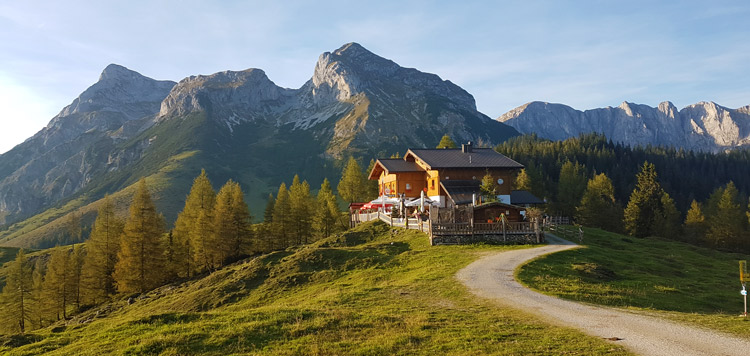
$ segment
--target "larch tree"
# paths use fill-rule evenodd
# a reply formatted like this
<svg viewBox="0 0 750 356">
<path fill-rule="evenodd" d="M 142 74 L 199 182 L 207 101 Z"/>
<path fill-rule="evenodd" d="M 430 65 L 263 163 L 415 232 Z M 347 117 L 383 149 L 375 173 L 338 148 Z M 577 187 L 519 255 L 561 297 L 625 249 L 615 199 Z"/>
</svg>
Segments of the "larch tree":
<svg viewBox="0 0 750 356">
<path fill-rule="evenodd" d="M 255 226 L 255 236 L 256 246 L 260 251 L 269 252 L 274 249 L 273 215 L 275 202 L 273 194 L 269 193 L 263 216 L 263 222 Z"/>
<path fill-rule="evenodd" d="M 612 182 L 604 173 L 600 173 L 589 180 L 580 203 L 576 210 L 576 216 L 577 222 L 583 225 L 591 227 L 596 227 L 611 231 L 621 231 L 622 211 L 614 196 L 614 190 Z"/>
<path fill-rule="evenodd" d="M 164 219 L 157 211 L 147 187 L 145 179 L 141 179 L 138 183 L 120 241 L 120 248 L 113 276 L 118 291 L 124 293 L 142 293 L 160 286 L 164 280 L 165 256 L 162 236 L 165 232 Z"/>
<path fill-rule="evenodd" d="M 496 186 L 495 181 L 491 174 L 487 171 L 485 175 L 482 178 L 480 188 L 480 193 L 483 198 L 483 202 L 493 202 L 497 201 Z"/>
<path fill-rule="evenodd" d="M 514 185 L 513 186 L 515 190 L 531 191 L 532 184 L 529 176 L 525 168 L 520 170 L 515 179 Z"/>
<path fill-rule="evenodd" d="M 215 243 L 218 248 L 220 262 L 224 263 L 237 260 L 241 256 L 249 253 L 252 236 L 252 231 L 250 222 L 251 218 L 248 208 L 244 200 L 244 195 L 239 184 L 230 180 L 220 189 L 216 199 L 214 218 L 214 223 Z"/>
<path fill-rule="evenodd" d="M 333 193 L 327 177 L 323 182 L 316 198 L 316 207 L 314 210 L 314 224 L 315 230 L 319 233 L 319 237 L 322 238 L 326 237 L 338 230 L 338 226 L 337 221 L 339 213 L 335 195 Z"/>
<path fill-rule="evenodd" d="M 71 303 L 70 299 L 71 293 L 69 289 L 72 284 L 67 280 L 70 276 L 70 247 L 57 247 L 52 250 L 47 266 L 42 285 L 42 295 L 45 302 L 44 310 L 48 320 L 55 321 L 63 319 L 67 319 L 67 313 Z"/>
<path fill-rule="evenodd" d="M 81 221 L 81 217 L 79 213 L 75 212 L 71 212 L 67 217 L 65 223 L 65 230 L 67 237 L 65 241 L 67 244 L 81 242 L 82 230 Z"/>
<path fill-rule="evenodd" d="M 117 254 L 120 247 L 120 237 L 123 232 L 124 222 L 116 216 L 114 204 L 109 196 L 105 196 L 103 203 L 100 207 L 89 238 L 86 242 L 86 256 L 83 266 L 82 275 L 84 283 L 84 302 L 94 304 L 101 303 L 116 292 L 114 281 L 112 276 L 117 259 Z"/>
<path fill-rule="evenodd" d="M 558 213 L 562 216 L 573 216 L 576 211 L 576 207 L 582 198 L 587 186 L 587 180 L 584 166 L 576 162 L 566 161 L 561 168 L 557 188 L 557 198 L 554 205 Z"/>
<path fill-rule="evenodd" d="M 41 258 L 37 258 L 32 273 L 32 292 L 31 297 L 33 305 L 31 311 L 31 324 L 36 329 L 44 327 L 44 307 L 43 288 L 43 284 L 45 269 L 45 264 Z"/>
<path fill-rule="evenodd" d="M 2 293 L 2 304 L 3 308 L 2 317 L 7 324 L 13 329 L 23 334 L 27 327 L 27 323 L 33 323 L 32 316 L 32 309 L 33 304 L 32 297 L 32 270 L 23 250 L 21 248 L 18 252 L 14 261 L 10 264 Z"/>
<path fill-rule="evenodd" d="M 214 240 L 215 234 L 214 235 L 213 213 L 205 210 L 199 210 L 198 218 L 191 231 L 189 236 L 193 247 L 193 260 L 198 271 L 210 271 L 217 267 L 217 263 L 219 258 L 219 247 L 217 241 Z"/>
<path fill-rule="evenodd" d="M 85 253 L 81 245 L 79 243 L 78 245 L 74 245 L 70 251 L 69 262 L 69 267 L 66 271 L 68 275 L 65 279 L 69 286 L 65 288 L 69 293 L 70 304 L 75 306 L 75 311 L 79 311 L 81 306 L 82 274 L 82 267 L 84 263 Z"/>
<path fill-rule="evenodd" d="M 310 194 L 309 184 L 305 181 L 301 183 L 298 175 L 295 175 L 289 190 L 290 222 L 290 229 L 295 238 L 295 242 L 297 245 L 309 242 L 311 236 L 312 218 L 311 204 L 312 200 Z"/>
<path fill-rule="evenodd" d="M 216 194 L 206 173 L 205 170 L 201 170 L 200 175 L 194 179 L 190 192 L 186 199 L 185 207 L 179 214 L 175 222 L 173 232 L 174 266 L 172 266 L 178 276 L 189 278 L 199 265 L 194 259 L 196 255 L 200 256 L 205 255 L 204 251 L 196 251 L 194 249 L 209 245 L 205 239 L 210 239 L 210 236 L 198 235 L 193 232 L 196 226 L 201 211 L 210 219 L 212 219 L 216 196 Z"/>
<path fill-rule="evenodd" d="M 440 149 L 441 148 L 457 148 L 456 144 L 448 134 L 445 134 L 441 139 L 439 143 L 436 148 Z"/>
<path fill-rule="evenodd" d="M 290 210 L 289 193 L 286 187 L 285 183 L 281 183 L 275 201 L 272 220 L 272 228 L 274 239 L 273 245 L 277 248 L 285 248 L 290 246 L 289 240 L 290 238 L 290 221 L 291 217 Z"/>
<path fill-rule="evenodd" d="M 275 201 L 275 199 L 272 193 L 269 193 L 264 211 L 263 220 L 264 223 L 271 223 L 273 218 L 273 212 Z"/>
<path fill-rule="evenodd" d="M 723 189 L 716 205 L 716 211 L 708 217 L 708 230 L 706 234 L 707 240 L 718 247 L 733 247 L 740 244 L 744 230 L 745 223 L 743 213 L 739 199 L 739 194 L 733 182 L 730 181 Z"/>
<path fill-rule="evenodd" d="M 364 178 L 362 174 L 360 166 L 354 158 L 350 157 L 342 173 L 342 177 L 337 187 L 337 190 L 342 199 L 350 203 L 359 201 L 363 199 L 365 195 Z"/>
<path fill-rule="evenodd" d="M 369 175 L 372 171 L 375 166 L 376 162 L 375 160 L 371 159 L 367 169 L 364 173 L 365 189 L 365 193 L 363 197 L 363 201 L 369 201 L 377 198 L 379 194 L 379 188 L 377 180 L 368 180 Z"/>
<path fill-rule="evenodd" d="M 656 224 L 654 228 L 655 234 L 658 236 L 674 239 L 680 236 L 680 213 L 677 209 L 673 200 L 668 193 L 662 191 L 661 200 L 660 198 L 661 208 L 659 218 L 661 222 Z"/>
<path fill-rule="evenodd" d="M 655 167 L 652 163 L 644 162 L 640 172 L 637 175 L 637 184 L 631 195 L 624 213 L 624 222 L 626 231 L 631 235 L 637 237 L 645 237 L 658 233 L 660 229 L 657 225 L 666 223 L 665 219 L 668 207 L 663 204 L 669 200 L 663 199 L 664 191 L 657 180 L 657 175 Z"/>
<path fill-rule="evenodd" d="M 253 235 L 252 216 L 248 206 L 244 199 L 245 195 L 238 183 L 232 185 L 232 193 L 231 218 L 232 226 L 231 245 L 234 250 L 230 257 L 235 259 L 244 254 L 251 253 L 253 249 L 252 242 L 254 237 Z"/>
<path fill-rule="evenodd" d="M 687 214 L 684 224 L 684 229 L 688 240 L 692 242 L 698 241 L 700 239 L 705 235 L 707 228 L 705 216 L 702 211 L 701 205 L 695 200 L 693 200 Z"/>
</svg>

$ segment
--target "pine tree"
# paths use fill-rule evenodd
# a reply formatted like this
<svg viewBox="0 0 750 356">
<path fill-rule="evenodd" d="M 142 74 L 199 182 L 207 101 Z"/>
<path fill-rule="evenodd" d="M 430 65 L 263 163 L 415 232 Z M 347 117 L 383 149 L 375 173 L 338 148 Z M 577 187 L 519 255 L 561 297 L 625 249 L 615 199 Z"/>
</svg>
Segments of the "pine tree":
<svg viewBox="0 0 750 356">
<path fill-rule="evenodd" d="M 354 158 L 350 157 L 346 166 L 342 172 L 342 177 L 337 187 L 337 190 L 342 199 L 350 203 L 363 200 L 365 188 L 364 187 L 364 178 L 362 174 L 360 166 Z"/>
<path fill-rule="evenodd" d="M 316 198 L 316 204 L 314 222 L 314 230 L 318 232 L 318 236 L 322 238 L 326 237 L 339 230 L 338 227 L 337 220 L 339 213 L 336 198 L 333 193 L 327 177 L 323 182 Z"/>
<path fill-rule="evenodd" d="M 277 195 L 274 206 L 272 221 L 272 229 L 274 240 L 274 248 L 285 248 L 290 246 L 289 240 L 290 236 L 290 228 L 289 224 L 290 216 L 290 211 L 289 192 L 287 191 L 285 183 L 281 183 Z"/>
<path fill-rule="evenodd" d="M 2 314 L 3 321 L 14 329 L 21 333 L 25 332 L 27 325 L 33 323 L 32 318 L 33 314 L 31 308 L 33 304 L 32 299 L 32 271 L 28 261 L 22 248 L 17 254 L 16 259 L 10 264 L 2 293 L 2 303 L 3 309 Z"/>
<path fill-rule="evenodd" d="M 690 208 L 687 214 L 684 224 L 684 230 L 685 230 L 687 239 L 692 242 L 698 241 L 700 239 L 704 236 L 707 229 L 705 218 L 700 205 L 696 200 L 693 200 Z"/>
<path fill-rule="evenodd" d="M 289 190 L 290 228 L 291 233 L 294 235 L 296 244 L 300 244 L 309 242 L 312 224 L 311 208 L 312 200 L 310 194 L 309 184 L 305 181 L 301 183 L 298 175 L 295 175 Z"/>
<path fill-rule="evenodd" d="M 664 208 L 662 196 L 664 192 L 658 182 L 655 167 L 652 163 L 644 162 L 640 172 L 637 175 L 637 184 L 631 195 L 627 206 L 625 210 L 625 216 L 624 220 L 626 231 L 631 235 L 637 237 L 645 237 L 655 234 L 657 229 L 657 224 L 663 224 Z"/>
<path fill-rule="evenodd" d="M 603 228 L 603 229 L 616 232 L 621 230 L 622 210 L 615 200 L 613 183 L 603 172 L 588 181 L 587 186 L 577 210 L 577 222 L 586 226 Z"/>
<path fill-rule="evenodd" d="M 70 297 L 71 293 L 68 289 L 71 284 L 68 280 L 70 274 L 68 271 L 70 267 L 70 255 L 69 248 L 65 247 L 57 247 L 51 252 L 42 286 L 42 295 L 45 302 L 44 312 L 50 320 L 55 321 L 63 319 L 67 319 L 67 314 L 70 304 Z"/>
<path fill-rule="evenodd" d="M 733 182 L 730 181 L 723 189 L 717 204 L 715 213 L 708 218 L 708 223 L 709 227 L 706 236 L 707 240 L 718 247 L 733 247 L 741 244 L 744 227 L 744 218 L 739 199 L 739 194 Z"/>
<path fill-rule="evenodd" d="M 194 259 L 196 255 L 200 256 L 205 255 L 204 251 L 195 251 L 196 247 L 209 245 L 203 240 L 211 237 L 199 235 L 193 233 L 201 211 L 210 217 L 213 213 L 216 196 L 205 170 L 201 170 L 201 174 L 195 178 L 189 194 L 186 199 L 185 207 L 178 215 L 173 231 L 174 247 L 174 256 L 175 266 L 172 268 L 177 271 L 177 275 L 181 277 L 190 277 L 194 271 L 198 268 L 198 263 Z M 191 239 L 192 236 L 196 240 Z"/>
<path fill-rule="evenodd" d="M 457 147 L 455 143 L 448 134 L 445 134 L 441 139 L 439 143 L 436 148 L 440 149 L 441 148 L 455 148 Z"/>
<path fill-rule="evenodd" d="M 88 303 L 97 304 L 103 301 L 116 292 L 114 281 L 112 276 L 117 259 L 117 254 L 124 225 L 123 221 L 116 216 L 114 205 L 110 197 L 106 196 L 100 207 L 89 238 L 86 242 L 86 256 L 83 266 L 82 275 L 84 283 L 84 300 Z"/>
<path fill-rule="evenodd" d="M 148 190 L 145 179 L 141 179 L 138 183 L 133 201 L 129 210 L 129 215 L 124 227 L 124 232 L 120 241 L 120 249 L 113 276 L 118 291 L 125 293 L 142 293 L 157 287 L 164 281 L 165 258 L 162 237 L 165 231 L 163 217 L 157 212 Z"/>
<path fill-rule="evenodd" d="M 555 208 L 561 216 L 573 216 L 576 210 L 576 206 L 581 200 L 587 185 L 587 179 L 585 173 L 584 167 L 577 162 L 574 164 L 567 160 L 561 167 L 559 179 L 557 187 L 558 188 Z"/>
</svg>

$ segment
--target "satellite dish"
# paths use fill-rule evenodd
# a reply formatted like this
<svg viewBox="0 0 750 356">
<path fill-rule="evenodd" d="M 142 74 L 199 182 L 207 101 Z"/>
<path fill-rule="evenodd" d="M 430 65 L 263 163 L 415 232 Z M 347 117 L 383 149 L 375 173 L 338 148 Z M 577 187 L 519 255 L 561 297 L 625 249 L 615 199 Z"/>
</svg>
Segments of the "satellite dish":
<svg viewBox="0 0 750 356">
<path fill-rule="evenodd" d="M 504 183 L 504 180 L 502 179 L 498 179 L 497 182 L 500 186 L 501 185 Z"/>
</svg>

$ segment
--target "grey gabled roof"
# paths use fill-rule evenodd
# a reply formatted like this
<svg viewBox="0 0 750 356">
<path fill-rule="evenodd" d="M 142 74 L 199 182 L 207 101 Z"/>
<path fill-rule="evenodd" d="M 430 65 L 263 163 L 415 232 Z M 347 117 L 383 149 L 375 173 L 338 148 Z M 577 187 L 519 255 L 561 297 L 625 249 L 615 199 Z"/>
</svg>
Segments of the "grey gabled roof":
<svg viewBox="0 0 750 356">
<path fill-rule="evenodd" d="M 473 202 L 474 193 L 475 194 L 479 195 L 481 182 L 477 180 L 441 180 L 440 184 L 454 203 L 455 205 L 470 204 Z"/>
<path fill-rule="evenodd" d="M 389 173 L 398 172 L 412 172 L 425 171 L 420 167 L 416 163 L 407 161 L 401 158 L 397 159 L 378 159 L 378 161 Z"/>
<path fill-rule="evenodd" d="M 431 169 L 450 168 L 524 168 L 523 165 L 501 154 L 490 148 L 473 148 L 471 152 L 464 152 L 460 149 L 409 149 L 407 154 L 411 153 L 426 163 Z"/>
<path fill-rule="evenodd" d="M 510 196 L 511 204 L 516 205 L 527 205 L 544 204 L 545 202 L 527 191 L 519 190 L 512 190 Z"/>
</svg>

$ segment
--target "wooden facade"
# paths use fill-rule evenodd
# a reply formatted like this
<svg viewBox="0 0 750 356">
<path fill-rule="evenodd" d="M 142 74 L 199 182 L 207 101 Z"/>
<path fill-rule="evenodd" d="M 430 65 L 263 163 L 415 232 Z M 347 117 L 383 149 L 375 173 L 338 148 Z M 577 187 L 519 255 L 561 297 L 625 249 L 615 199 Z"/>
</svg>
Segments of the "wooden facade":
<svg viewBox="0 0 750 356">
<path fill-rule="evenodd" d="M 464 145 L 459 149 L 411 149 L 406 152 L 403 159 L 378 159 L 373 169 L 369 175 L 369 180 L 378 180 L 380 195 L 396 196 L 403 195 L 408 198 L 417 198 L 423 190 L 428 197 L 441 203 L 446 208 L 449 194 L 441 184 L 442 181 L 455 180 L 470 180 L 481 181 L 486 174 L 491 175 L 497 196 L 509 197 L 517 174 L 523 166 L 516 162 L 491 149 L 474 149 L 470 143 Z"/>
</svg>

